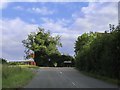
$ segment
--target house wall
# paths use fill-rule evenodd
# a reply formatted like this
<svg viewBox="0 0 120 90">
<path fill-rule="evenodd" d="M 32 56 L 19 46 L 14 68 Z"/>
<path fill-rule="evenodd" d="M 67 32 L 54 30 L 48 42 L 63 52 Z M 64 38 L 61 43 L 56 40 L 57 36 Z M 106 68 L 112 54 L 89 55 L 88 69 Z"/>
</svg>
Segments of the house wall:
<svg viewBox="0 0 120 90">
<path fill-rule="evenodd" d="M 31 61 L 30 60 L 29 65 L 35 65 L 37 64 L 33 61 Z"/>
</svg>

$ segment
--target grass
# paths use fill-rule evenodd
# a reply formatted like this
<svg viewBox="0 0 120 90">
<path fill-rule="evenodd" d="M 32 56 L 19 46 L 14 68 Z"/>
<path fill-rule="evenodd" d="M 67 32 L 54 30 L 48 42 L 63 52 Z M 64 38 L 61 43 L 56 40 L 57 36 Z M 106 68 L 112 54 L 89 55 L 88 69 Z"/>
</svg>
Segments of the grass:
<svg viewBox="0 0 120 90">
<path fill-rule="evenodd" d="M 29 82 L 35 74 L 29 69 L 28 70 L 26 66 L 26 68 L 21 68 L 21 66 L 13 65 L 11 66 L 7 65 L 3 65 L 2 68 L 2 88 L 21 88 Z"/>
<path fill-rule="evenodd" d="M 22 68 L 31 68 L 38 69 L 40 67 L 33 65 L 17 65 L 20 66 Z"/>
<path fill-rule="evenodd" d="M 102 80 L 109 83 L 117 85 L 119 85 L 120 81 L 117 79 L 110 78 L 105 76 L 101 76 L 93 73 L 82 71 L 80 71 L 81 73 L 87 76 L 90 76 L 100 80 Z"/>
</svg>

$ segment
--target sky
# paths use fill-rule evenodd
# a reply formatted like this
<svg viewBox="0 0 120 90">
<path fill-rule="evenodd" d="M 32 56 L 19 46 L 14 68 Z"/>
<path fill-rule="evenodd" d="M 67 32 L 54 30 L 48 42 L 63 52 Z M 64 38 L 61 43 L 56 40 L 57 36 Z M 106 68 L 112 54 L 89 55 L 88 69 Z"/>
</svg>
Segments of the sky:
<svg viewBox="0 0 120 90">
<path fill-rule="evenodd" d="M 45 29 L 46 31 L 48 30 L 50 31 L 52 36 L 60 35 L 61 36 L 61 40 L 60 40 L 63 46 L 64 47 L 59 48 L 59 51 L 63 54 L 68 54 L 74 56 L 74 52 L 75 40 L 76 42 L 78 36 L 82 35 L 83 33 L 92 31 L 95 32 L 104 32 L 105 30 L 109 30 L 109 24 L 112 24 L 117 25 L 118 23 L 118 3 L 116 2 L 36 2 L 30 2 L 26 1 L 28 2 L 2 2 L 0 6 L 0 10 L 1 14 L 0 17 L 0 28 L 1 32 L 0 35 L 1 37 L 0 42 L 0 46 L 2 50 L 2 52 L 0 52 L 1 57 L 6 59 L 9 60 L 23 60 L 24 58 L 24 52 L 25 48 L 22 44 L 22 40 L 26 39 L 28 34 L 32 32 L 36 32 L 37 27 L 41 27 Z"/>
</svg>

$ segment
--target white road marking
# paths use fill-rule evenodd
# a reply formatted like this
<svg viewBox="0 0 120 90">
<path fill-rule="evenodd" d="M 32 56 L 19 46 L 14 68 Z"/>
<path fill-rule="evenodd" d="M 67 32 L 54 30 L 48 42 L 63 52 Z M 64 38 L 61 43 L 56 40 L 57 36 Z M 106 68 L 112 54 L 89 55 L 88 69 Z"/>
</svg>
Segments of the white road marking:
<svg viewBox="0 0 120 90">
<path fill-rule="evenodd" d="M 60 73 L 61 74 L 62 74 L 61 70 Z"/>
<path fill-rule="evenodd" d="M 73 81 L 72 83 L 75 87 L 79 88 Z"/>
<path fill-rule="evenodd" d="M 75 87 L 75 83 L 73 82 L 72 83 Z"/>
</svg>

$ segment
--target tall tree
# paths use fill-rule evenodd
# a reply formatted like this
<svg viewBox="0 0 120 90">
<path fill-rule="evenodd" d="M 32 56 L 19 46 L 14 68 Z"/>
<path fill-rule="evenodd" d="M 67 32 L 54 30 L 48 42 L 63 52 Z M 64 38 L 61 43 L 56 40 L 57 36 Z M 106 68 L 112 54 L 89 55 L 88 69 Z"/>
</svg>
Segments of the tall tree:
<svg viewBox="0 0 120 90">
<path fill-rule="evenodd" d="M 44 32 L 46 31 L 42 28 L 38 28 L 38 32 L 34 32 L 28 35 L 27 39 L 23 40 L 22 42 L 23 44 L 26 48 L 25 52 L 26 54 L 26 58 L 29 58 L 31 53 L 30 54 L 31 50 L 34 54 L 34 61 L 35 61 L 37 66 L 43 65 L 41 66 L 47 66 L 49 62 L 49 60 L 48 60 L 50 55 L 53 54 L 59 54 L 58 47 L 63 45 L 60 43 L 60 36 L 52 37 L 49 31 L 48 32 Z"/>
</svg>

